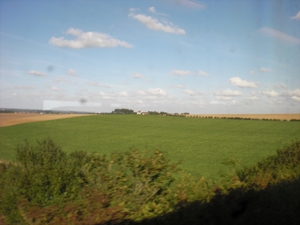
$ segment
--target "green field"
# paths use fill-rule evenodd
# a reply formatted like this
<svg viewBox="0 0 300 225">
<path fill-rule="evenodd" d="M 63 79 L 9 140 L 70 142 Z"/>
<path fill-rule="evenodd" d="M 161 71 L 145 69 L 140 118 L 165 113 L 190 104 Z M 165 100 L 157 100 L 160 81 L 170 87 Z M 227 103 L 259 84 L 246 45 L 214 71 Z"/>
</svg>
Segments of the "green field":
<svg viewBox="0 0 300 225">
<path fill-rule="evenodd" d="M 277 149 L 291 143 L 295 139 L 300 137 L 300 122 L 274 121 L 244 120 L 214 119 L 207 119 L 176 117 L 127 115 L 94 115 L 92 116 L 80 117 L 41 122 L 30 123 L 0 128 L 0 159 L 9 160 L 14 160 L 16 146 L 23 143 L 26 138 L 32 145 L 38 140 L 50 137 L 66 152 L 78 150 L 83 150 L 105 154 L 116 152 L 123 152 L 133 148 L 150 151 L 154 149 L 161 149 L 172 161 L 181 163 L 181 167 L 187 172 L 197 176 L 202 176 L 215 179 L 220 172 L 227 169 L 223 162 L 232 158 L 240 160 L 242 165 L 253 164 L 264 157 L 275 154 Z"/>
</svg>

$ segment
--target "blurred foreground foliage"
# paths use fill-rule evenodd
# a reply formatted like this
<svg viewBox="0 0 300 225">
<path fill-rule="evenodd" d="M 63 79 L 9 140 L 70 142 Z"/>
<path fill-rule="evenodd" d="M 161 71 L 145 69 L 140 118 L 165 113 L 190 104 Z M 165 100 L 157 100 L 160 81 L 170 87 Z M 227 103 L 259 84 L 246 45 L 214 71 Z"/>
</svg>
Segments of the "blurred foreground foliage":
<svg viewBox="0 0 300 225">
<path fill-rule="evenodd" d="M 177 164 L 171 163 L 161 151 L 145 152 L 134 149 L 124 153 L 113 154 L 108 156 L 78 151 L 68 154 L 63 151 L 50 138 L 37 142 L 37 146 L 32 146 L 27 142 L 17 148 L 17 163 L 0 163 L 0 224 L 165 224 L 241 224 L 251 221 L 247 218 L 253 211 L 246 210 L 251 201 L 257 209 L 267 201 L 289 209 L 284 213 L 289 217 L 294 217 L 300 210 L 300 189 L 299 185 L 300 171 L 300 141 L 296 141 L 284 148 L 277 151 L 277 155 L 266 158 L 255 165 L 238 170 L 235 169 L 236 161 L 231 159 L 223 163 L 234 168 L 222 182 L 216 183 L 206 179 L 193 177 L 178 169 Z M 291 195 L 285 195 L 285 201 L 280 201 L 280 191 L 273 189 L 274 185 L 280 185 L 298 180 L 289 189 Z M 267 199 L 256 195 L 265 191 L 270 194 Z M 231 219 L 236 217 L 237 213 L 239 220 Z"/>
</svg>

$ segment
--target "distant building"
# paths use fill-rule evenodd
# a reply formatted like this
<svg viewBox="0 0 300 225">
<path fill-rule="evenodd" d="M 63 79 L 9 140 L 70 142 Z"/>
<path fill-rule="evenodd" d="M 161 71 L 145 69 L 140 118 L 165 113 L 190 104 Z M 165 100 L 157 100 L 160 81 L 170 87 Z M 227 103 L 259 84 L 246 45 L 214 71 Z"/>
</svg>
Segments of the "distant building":
<svg viewBox="0 0 300 225">
<path fill-rule="evenodd" d="M 148 112 L 143 112 L 139 110 L 137 111 L 137 115 L 148 115 L 150 113 Z"/>
</svg>

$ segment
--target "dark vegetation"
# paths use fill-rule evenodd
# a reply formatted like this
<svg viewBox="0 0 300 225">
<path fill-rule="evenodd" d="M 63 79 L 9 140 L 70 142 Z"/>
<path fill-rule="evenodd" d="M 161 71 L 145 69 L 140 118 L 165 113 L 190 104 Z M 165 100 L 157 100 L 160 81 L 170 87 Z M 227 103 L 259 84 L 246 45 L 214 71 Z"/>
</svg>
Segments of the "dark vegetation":
<svg viewBox="0 0 300 225">
<path fill-rule="evenodd" d="M 45 139 L 32 146 L 27 142 L 17 148 L 17 163 L 0 164 L 0 224 L 142 224 L 300 224 L 300 141 L 295 141 L 291 144 L 277 151 L 276 155 L 266 158 L 254 165 L 245 167 L 241 169 L 234 169 L 238 162 L 233 158 L 223 163 L 232 168 L 219 184 L 202 178 L 192 177 L 179 170 L 176 164 L 170 162 L 161 151 L 143 152 L 133 149 L 124 153 L 113 154 L 109 156 L 79 151 L 68 154 L 64 152 L 50 139 Z"/>
<path fill-rule="evenodd" d="M 152 111 L 148 111 L 149 115 L 165 115 L 165 116 L 169 114 L 166 112 L 160 111 L 162 112 Z"/>
<path fill-rule="evenodd" d="M 134 111 L 134 110 L 122 108 L 120 109 L 116 109 L 111 112 L 113 114 L 136 114 Z"/>
</svg>

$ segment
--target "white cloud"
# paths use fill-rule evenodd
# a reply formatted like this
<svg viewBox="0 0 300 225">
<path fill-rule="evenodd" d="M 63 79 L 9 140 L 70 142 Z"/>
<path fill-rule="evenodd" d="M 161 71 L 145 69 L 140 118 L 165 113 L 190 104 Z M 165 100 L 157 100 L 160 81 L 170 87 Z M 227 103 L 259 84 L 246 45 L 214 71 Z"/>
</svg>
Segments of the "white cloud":
<svg viewBox="0 0 300 225">
<path fill-rule="evenodd" d="M 194 73 L 194 72 L 186 70 L 173 70 L 171 73 L 171 75 L 182 76 L 186 76 L 195 74 Z"/>
<path fill-rule="evenodd" d="M 172 87 L 175 88 L 184 89 L 187 88 L 183 85 L 173 85 Z"/>
<path fill-rule="evenodd" d="M 146 95 L 146 92 L 141 90 L 138 90 L 134 93 L 137 95 L 142 95 L 142 96 Z"/>
<path fill-rule="evenodd" d="M 250 74 L 265 73 L 268 73 L 274 71 L 270 68 L 266 68 L 262 67 L 260 69 L 256 70 L 252 70 L 251 69 Z"/>
<path fill-rule="evenodd" d="M 296 89 L 290 92 L 291 94 L 292 95 L 296 95 L 294 96 L 300 97 L 300 89 Z"/>
<path fill-rule="evenodd" d="M 209 74 L 205 72 L 200 70 L 198 73 L 199 75 L 204 76 L 209 76 Z"/>
<path fill-rule="evenodd" d="M 20 90 L 20 89 L 23 90 L 32 90 L 38 88 L 35 86 L 14 86 L 13 89 Z"/>
<path fill-rule="evenodd" d="M 149 88 L 147 91 L 148 94 L 158 96 L 165 96 L 167 95 L 165 91 L 159 88 Z"/>
<path fill-rule="evenodd" d="M 134 73 L 131 75 L 135 78 L 140 79 L 138 78 L 143 78 L 144 76 L 142 74 L 138 73 Z"/>
<path fill-rule="evenodd" d="M 185 90 L 184 92 L 189 95 L 192 96 L 196 95 L 196 92 L 191 90 Z"/>
<path fill-rule="evenodd" d="M 153 13 L 156 13 L 156 9 L 153 7 L 149 7 L 149 9 L 148 10 Z"/>
<path fill-rule="evenodd" d="M 262 27 L 256 32 L 259 34 L 274 38 L 283 42 L 287 43 L 296 44 L 300 44 L 300 39 L 297 38 L 290 35 L 286 34 L 282 32 L 269 27 Z"/>
<path fill-rule="evenodd" d="M 166 21 L 160 22 L 159 20 L 143 14 L 134 14 L 134 12 L 135 10 L 132 10 L 131 8 L 129 16 L 137 20 L 147 27 L 148 28 L 152 30 L 162 31 L 167 33 L 180 34 L 185 34 L 185 30 L 184 30 L 165 20 Z"/>
<path fill-rule="evenodd" d="M 248 98 L 248 100 L 255 101 L 259 100 L 260 99 L 256 96 L 252 96 Z"/>
<path fill-rule="evenodd" d="M 226 101 L 231 101 L 231 100 L 235 102 L 235 100 L 232 100 L 232 97 L 241 96 L 242 94 L 241 92 L 232 90 L 230 89 L 229 89 L 219 92 L 214 93 L 215 98 L 219 100 Z"/>
<path fill-rule="evenodd" d="M 230 101 L 233 99 L 231 97 L 225 96 L 215 96 L 218 100 Z"/>
<path fill-rule="evenodd" d="M 298 101 L 300 101 L 300 97 L 296 96 L 292 96 L 291 99 Z"/>
<path fill-rule="evenodd" d="M 104 99 L 111 99 L 115 97 L 114 93 L 100 92 L 99 91 L 99 95 Z"/>
<path fill-rule="evenodd" d="M 274 88 L 286 89 L 287 87 L 288 86 L 283 83 L 280 83 L 272 85 L 274 86 Z"/>
<path fill-rule="evenodd" d="M 164 13 L 160 13 L 156 11 L 155 7 L 149 7 L 148 10 L 149 11 L 154 14 L 165 16 L 166 16 L 168 15 Z"/>
<path fill-rule="evenodd" d="M 129 96 L 127 92 L 125 91 L 121 91 L 123 92 L 119 92 L 119 94 L 121 97 L 125 97 Z"/>
<path fill-rule="evenodd" d="M 102 84 L 96 81 L 92 82 L 87 82 L 85 83 L 91 86 L 94 86 L 104 88 L 108 88 L 111 86 L 104 84 Z"/>
<path fill-rule="evenodd" d="M 203 3 L 198 2 L 189 0 L 176 0 L 176 3 L 178 3 L 184 6 L 195 9 L 195 8 L 198 9 L 205 9 L 206 7 L 207 6 Z"/>
<path fill-rule="evenodd" d="M 236 77 L 232 77 L 234 78 L 230 78 L 229 81 L 232 85 L 237 86 L 243 88 L 257 88 L 257 85 L 253 82 L 248 81 L 244 80 L 240 79 L 242 78 Z"/>
<path fill-rule="evenodd" d="M 76 81 L 68 79 L 62 78 L 56 78 L 54 81 L 54 82 L 59 83 L 76 83 Z"/>
<path fill-rule="evenodd" d="M 273 90 L 265 90 L 267 91 L 263 91 L 262 93 L 267 96 L 270 97 L 277 97 L 279 94 Z"/>
<path fill-rule="evenodd" d="M 56 91 L 60 91 L 60 88 L 56 87 L 57 86 L 53 86 L 52 88 L 51 86 L 51 90 Z"/>
<path fill-rule="evenodd" d="M 218 96 L 241 96 L 242 94 L 241 92 L 232 90 L 230 89 L 229 89 L 219 92 L 217 92 L 213 95 Z"/>
<path fill-rule="evenodd" d="M 281 95 L 286 96 L 295 96 L 300 97 L 300 89 L 296 89 L 294 90 L 285 92 Z"/>
<path fill-rule="evenodd" d="M 67 74 L 73 76 L 77 76 L 77 72 L 75 70 L 71 69 L 70 68 L 67 72 Z"/>
<path fill-rule="evenodd" d="M 295 16 L 291 17 L 291 19 L 300 20 L 300 10 Z"/>
<path fill-rule="evenodd" d="M 120 40 L 114 38 L 107 34 L 95 32 L 83 32 L 79 29 L 69 28 L 66 33 L 74 36 L 78 38 L 77 39 L 71 40 L 67 40 L 63 37 L 58 38 L 54 37 L 52 37 L 49 41 L 50 44 L 60 47 L 74 48 L 77 49 L 94 47 L 105 48 L 110 48 L 119 46 L 128 48 L 133 47 L 132 45 L 124 41 L 120 41 Z"/>
<path fill-rule="evenodd" d="M 46 73 L 33 70 L 26 72 L 31 75 L 38 76 L 46 76 L 47 74 Z"/>
<path fill-rule="evenodd" d="M 261 72 L 265 72 L 263 73 L 271 72 L 272 69 L 270 68 L 265 68 L 263 67 L 258 70 Z"/>
</svg>

